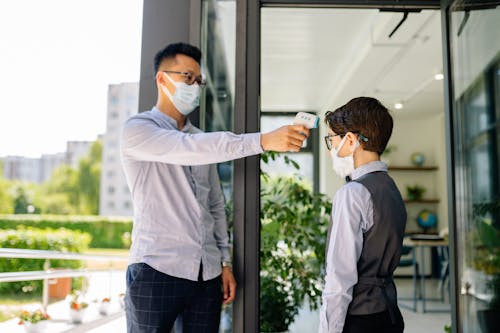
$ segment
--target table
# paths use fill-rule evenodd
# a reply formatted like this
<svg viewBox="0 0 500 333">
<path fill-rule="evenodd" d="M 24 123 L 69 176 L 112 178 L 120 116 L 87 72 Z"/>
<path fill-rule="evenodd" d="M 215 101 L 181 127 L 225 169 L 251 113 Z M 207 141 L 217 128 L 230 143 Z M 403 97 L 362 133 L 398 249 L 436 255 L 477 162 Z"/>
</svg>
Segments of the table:
<svg viewBox="0 0 500 333">
<path fill-rule="evenodd" d="M 426 307 L 425 279 L 425 262 L 424 247 L 435 247 L 448 248 L 448 240 L 416 240 L 409 237 L 405 237 L 403 243 L 404 245 L 414 247 L 415 249 L 420 248 L 420 257 L 421 262 L 420 267 L 421 290 L 422 310 L 423 313 L 428 312 L 441 312 L 445 311 L 447 312 L 451 310 L 427 310 Z"/>
</svg>

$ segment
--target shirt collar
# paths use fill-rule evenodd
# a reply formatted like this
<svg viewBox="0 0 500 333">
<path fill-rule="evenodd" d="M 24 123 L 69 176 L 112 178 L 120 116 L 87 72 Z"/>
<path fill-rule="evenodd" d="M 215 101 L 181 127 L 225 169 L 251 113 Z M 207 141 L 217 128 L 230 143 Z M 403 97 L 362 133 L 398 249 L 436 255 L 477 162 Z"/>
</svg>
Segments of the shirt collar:
<svg viewBox="0 0 500 333">
<path fill-rule="evenodd" d="M 166 114 L 162 112 L 155 106 L 152 110 L 152 113 L 156 116 L 165 121 L 170 125 L 177 129 L 177 121 L 173 118 Z M 181 131 L 186 132 L 190 130 L 192 126 L 191 122 L 190 122 L 189 118 L 186 118 L 186 122 L 184 128 L 183 127 Z"/>
<path fill-rule="evenodd" d="M 388 170 L 387 164 L 381 161 L 374 161 L 363 165 L 357 168 L 353 171 L 351 175 L 351 179 L 355 180 L 369 173 L 380 171 L 387 172 Z"/>
</svg>

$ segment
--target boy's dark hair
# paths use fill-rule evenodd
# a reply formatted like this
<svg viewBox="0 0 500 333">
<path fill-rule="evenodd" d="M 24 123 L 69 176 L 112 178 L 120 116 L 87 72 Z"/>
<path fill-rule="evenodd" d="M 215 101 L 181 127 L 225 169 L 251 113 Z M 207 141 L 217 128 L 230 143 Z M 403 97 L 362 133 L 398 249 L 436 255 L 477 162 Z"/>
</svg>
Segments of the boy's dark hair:
<svg viewBox="0 0 500 333">
<path fill-rule="evenodd" d="M 348 131 L 360 135 L 360 143 L 365 150 L 376 152 L 380 154 L 384 151 L 391 136 L 393 127 L 393 120 L 387 108 L 381 102 L 374 98 L 368 97 L 358 97 L 351 100 L 346 104 L 333 111 L 328 111 L 325 115 L 325 122 L 335 134 L 339 134 L 343 137 Z"/>
<path fill-rule="evenodd" d="M 185 43 L 179 42 L 181 43 L 175 43 L 167 45 L 164 49 L 160 50 L 154 57 L 154 73 L 157 73 L 161 64 L 163 60 L 168 59 L 175 59 L 176 54 L 183 54 L 192 58 L 200 65 L 201 59 L 201 53 L 200 49 L 192 45 Z"/>
</svg>

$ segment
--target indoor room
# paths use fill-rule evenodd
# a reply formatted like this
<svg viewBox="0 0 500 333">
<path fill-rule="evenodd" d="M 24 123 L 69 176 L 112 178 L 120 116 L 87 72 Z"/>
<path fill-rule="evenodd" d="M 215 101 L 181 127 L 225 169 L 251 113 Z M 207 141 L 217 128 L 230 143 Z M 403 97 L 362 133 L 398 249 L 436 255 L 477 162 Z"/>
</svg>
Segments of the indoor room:
<svg viewBox="0 0 500 333">
<path fill-rule="evenodd" d="M 403 197 L 408 214 L 404 252 L 400 265 L 395 273 L 399 303 L 406 321 L 407 332 L 422 332 L 424 327 L 437 332 L 444 331 L 444 326 L 450 323 L 447 266 L 447 235 L 448 221 L 443 78 L 441 27 L 440 11 L 426 10 L 409 12 L 363 9 L 263 8 L 261 14 L 261 127 L 263 131 L 279 124 L 290 124 L 298 111 L 314 113 L 320 116 L 319 130 L 313 130 L 310 138 L 301 153 L 286 156 L 297 162 L 299 169 L 284 158 L 266 158 L 261 161 L 262 170 L 273 175 L 298 173 L 311 188 L 332 198 L 344 181 L 332 171 L 331 158 L 322 138 L 328 134 L 323 118 L 326 111 L 332 111 L 358 96 L 376 97 L 390 110 L 394 120 L 393 133 L 386 150 L 381 156 Z M 318 313 L 305 305 L 290 327 L 290 332 L 313 332 L 318 324 Z M 261 231 L 261 248 L 266 246 L 266 225 Z M 261 258 L 262 270 L 266 270 L 266 258 Z M 261 300 L 266 290 L 265 285 L 261 284 Z M 266 198 L 262 197 L 261 206 L 265 210 Z"/>
</svg>

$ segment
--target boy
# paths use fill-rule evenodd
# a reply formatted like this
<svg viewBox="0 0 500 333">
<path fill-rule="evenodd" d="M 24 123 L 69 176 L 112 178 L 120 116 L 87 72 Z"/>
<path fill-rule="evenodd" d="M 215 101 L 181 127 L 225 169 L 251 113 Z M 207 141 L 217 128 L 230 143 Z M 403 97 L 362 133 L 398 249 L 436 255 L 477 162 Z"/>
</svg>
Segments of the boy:
<svg viewBox="0 0 500 333">
<path fill-rule="evenodd" d="M 357 97 L 333 112 L 326 112 L 325 122 L 329 127 L 329 134 L 325 139 L 327 146 L 331 153 L 334 171 L 349 181 L 338 190 L 334 197 L 326 251 L 326 274 L 322 308 L 320 314 L 320 333 L 384 332 L 403 332 L 404 324 L 402 316 L 397 305 L 396 288 L 392 279 L 393 273 L 399 262 L 406 221 L 406 211 L 402 197 L 394 182 L 387 173 L 387 165 L 380 161 L 380 154 L 384 151 L 392 133 L 393 121 L 387 109 L 377 99 L 366 97 Z"/>
</svg>

